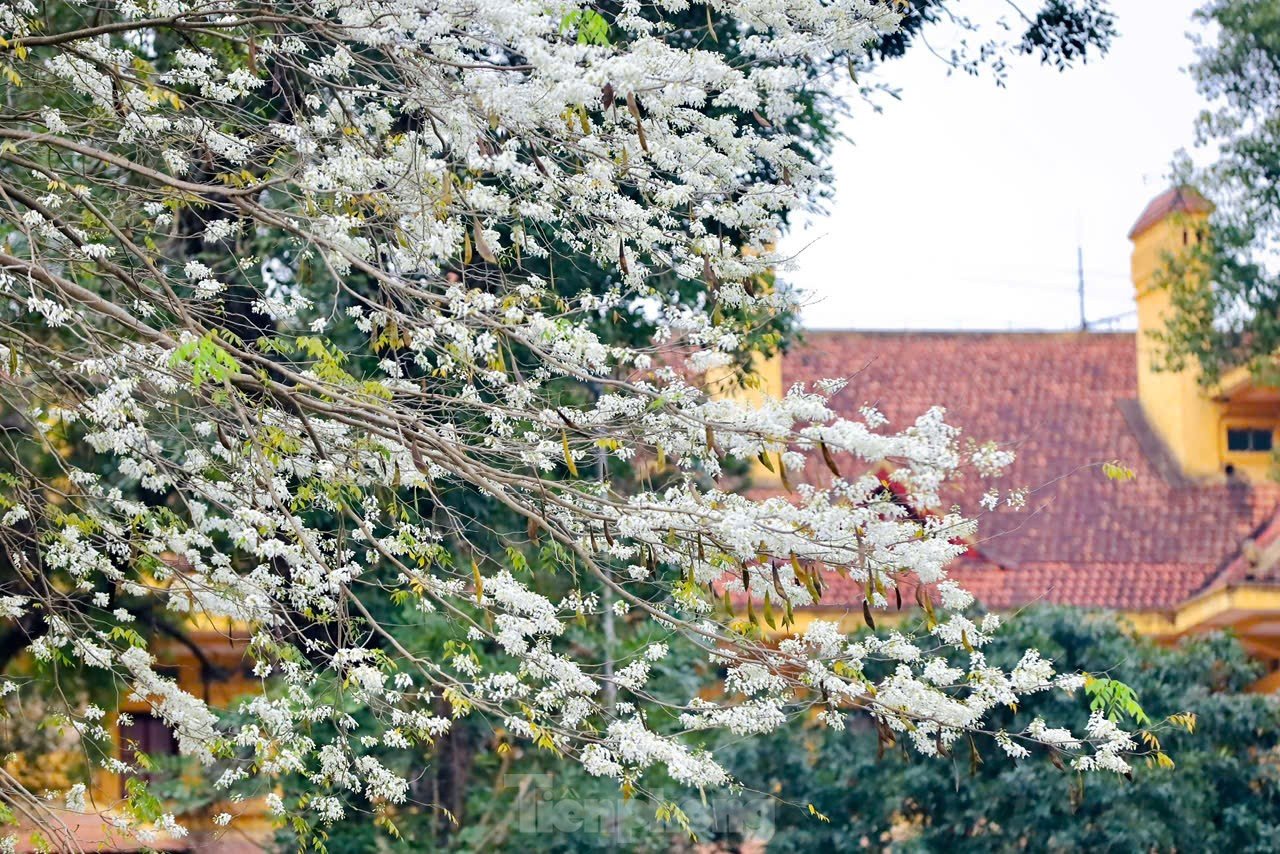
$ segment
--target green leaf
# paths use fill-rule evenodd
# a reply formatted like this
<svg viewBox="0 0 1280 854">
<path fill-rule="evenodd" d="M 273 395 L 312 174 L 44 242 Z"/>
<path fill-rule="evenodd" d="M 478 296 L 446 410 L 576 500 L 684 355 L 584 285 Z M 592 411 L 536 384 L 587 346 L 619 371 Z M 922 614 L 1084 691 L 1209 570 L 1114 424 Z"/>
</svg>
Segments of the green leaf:
<svg viewBox="0 0 1280 854">
<path fill-rule="evenodd" d="M 600 46 L 608 46 L 612 43 L 610 37 L 610 27 L 607 20 L 598 12 L 593 9 L 583 9 L 569 12 L 561 20 L 559 28 L 560 33 L 565 34 L 572 30 L 576 30 L 576 39 L 579 44 L 588 44 Z"/>
<path fill-rule="evenodd" d="M 1134 479 L 1137 476 L 1133 470 L 1117 460 L 1113 460 L 1103 463 L 1102 468 L 1104 474 L 1108 479 L 1122 482 Z"/>
</svg>

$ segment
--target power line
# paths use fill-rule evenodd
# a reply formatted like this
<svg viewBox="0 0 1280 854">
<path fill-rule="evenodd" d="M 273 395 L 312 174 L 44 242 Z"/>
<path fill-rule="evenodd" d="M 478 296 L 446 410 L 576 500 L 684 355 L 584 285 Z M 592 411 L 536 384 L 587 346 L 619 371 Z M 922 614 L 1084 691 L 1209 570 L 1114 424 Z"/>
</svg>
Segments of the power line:
<svg viewBox="0 0 1280 854">
<path fill-rule="evenodd" d="M 1094 319 L 1087 324 L 1095 329 L 1101 326 L 1105 326 L 1109 327 L 1126 318 L 1137 315 L 1136 309 L 1132 309 L 1127 311 L 1116 314 Z"/>
</svg>

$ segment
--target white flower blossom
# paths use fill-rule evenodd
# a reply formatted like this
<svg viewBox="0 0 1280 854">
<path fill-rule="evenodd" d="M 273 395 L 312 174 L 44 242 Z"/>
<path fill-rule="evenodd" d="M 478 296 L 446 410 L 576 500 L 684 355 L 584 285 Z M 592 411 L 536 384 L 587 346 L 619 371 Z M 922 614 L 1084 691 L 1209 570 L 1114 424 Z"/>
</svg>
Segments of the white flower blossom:
<svg viewBox="0 0 1280 854">
<path fill-rule="evenodd" d="M 840 377 L 746 400 L 713 387 L 752 359 L 757 332 L 798 307 L 796 294 L 771 283 L 781 228 L 820 199 L 827 166 L 805 133 L 786 130 L 813 104 L 814 81 L 839 70 L 902 20 L 899 4 L 852 0 L 747 0 L 706 6 L 733 37 L 733 55 L 670 38 L 683 2 L 615 4 L 585 39 L 579 1 L 304 0 L 289 6 L 288 36 L 217 3 L 197 11 L 182 0 L 131 0 L 94 9 L 96 34 L 48 32 L 58 48 L 6 55 L 25 84 L 12 89 L 22 160 L 5 167 L 16 192 L 2 220 L 9 260 L 0 275 L 6 402 L 35 428 L 11 433 L 4 473 L 35 471 L 27 459 L 52 452 L 48 483 L 0 477 L 0 538 L 14 581 L 0 592 L 0 620 L 25 620 L 37 607 L 48 628 L 25 649 L 36 663 L 83 662 L 172 730 L 179 752 L 217 770 L 218 791 L 295 776 L 315 787 L 301 808 L 267 794 L 269 812 L 327 826 L 347 817 L 346 798 L 404 804 L 411 785 L 394 753 L 438 739 L 469 714 L 628 786 L 657 771 L 694 789 L 735 783 L 699 738 L 712 729 L 758 736 L 814 710 L 829 728 L 867 714 L 926 756 L 944 752 L 962 736 L 991 736 L 1011 758 L 1052 746 L 1080 769 L 1122 771 L 1135 743 L 1123 729 L 1095 715 L 1082 733 L 1039 720 L 992 735 L 991 715 L 1037 692 L 1081 687 L 1033 649 L 1007 671 L 982 655 L 1000 619 L 966 615 L 973 598 L 949 576 L 979 527 L 945 498 L 956 478 L 998 476 L 1014 458 L 1006 448 L 971 442 L 934 406 L 893 425 L 870 404 L 842 418 L 831 397 L 857 393 Z M 253 663 L 246 696 L 225 713 L 164 671 L 169 640 L 142 636 L 135 623 L 146 613 L 229 634 Z M 838 621 L 811 618 L 837 587 L 865 594 L 867 623 L 906 592 L 925 618 L 854 638 Z M 662 694 L 656 678 L 689 648 L 726 675 L 715 697 Z M 652 632 L 605 668 L 575 627 Z M 758 460 L 794 488 L 787 496 L 746 493 L 733 473 Z M 59 709 L 70 733 L 106 738 L 104 709 Z M 6 35 L 50 26 L 32 3 L 0 7 Z M 133 833 L 143 841 L 187 831 L 168 814 Z M 560 271 L 590 269 L 599 286 L 569 294 Z M 1027 491 L 989 491 L 982 507 L 1022 506 Z M 108 757 L 101 766 L 126 775 L 144 771 Z M 66 792 L 68 808 L 83 808 L 84 786 Z"/>
</svg>

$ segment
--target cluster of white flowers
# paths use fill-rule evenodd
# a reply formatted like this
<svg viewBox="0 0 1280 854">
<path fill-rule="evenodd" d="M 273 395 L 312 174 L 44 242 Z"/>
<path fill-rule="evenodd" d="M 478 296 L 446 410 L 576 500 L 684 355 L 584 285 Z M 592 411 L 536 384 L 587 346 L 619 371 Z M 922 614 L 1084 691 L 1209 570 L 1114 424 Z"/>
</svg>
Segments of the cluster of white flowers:
<svg viewBox="0 0 1280 854">
<path fill-rule="evenodd" d="M 101 456 L 89 464 L 61 455 L 56 504 L 38 484 L 5 478 L 1 542 L 16 573 L 0 598 L 0 620 L 20 620 L 40 607 L 50 628 L 30 648 L 43 661 L 65 653 L 112 672 L 173 729 L 183 753 L 233 763 L 220 783 L 301 773 L 318 787 L 308 812 L 321 823 L 342 819 L 344 792 L 387 804 L 408 798 L 408 782 L 369 751 L 438 739 L 460 715 L 485 714 L 518 737 L 578 759 L 590 773 L 632 782 L 655 765 L 694 788 L 731 782 L 711 754 L 648 725 L 640 703 L 669 703 L 688 731 L 768 732 L 811 705 L 832 725 L 861 710 L 930 755 L 984 726 L 987 713 L 1064 682 L 1033 652 L 1009 673 L 989 665 L 980 651 L 999 621 L 962 616 L 972 598 L 946 576 L 976 524 L 942 505 L 943 486 L 966 467 L 991 477 L 1012 458 L 994 445 L 966 453 L 939 407 L 897 432 L 875 408 L 845 420 L 828 405 L 843 379 L 793 389 L 756 407 L 706 393 L 698 373 L 732 365 L 751 330 L 734 316 L 766 317 L 795 308 L 785 289 L 764 285 L 785 216 L 815 201 L 824 167 L 788 125 L 802 110 L 801 85 L 898 25 L 899 4 L 854 0 L 707 0 L 697 16 L 735 28 L 739 61 L 669 38 L 688 1 L 624 2 L 612 17 L 579 0 L 309 0 L 281 18 L 270 3 L 135 0 L 38 21 L 34 4 L 4 4 L 0 29 L 39 36 L 13 63 L 27 93 L 58 93 L 0 131 L 21 169 L 0 172 L 5 194 L 1 325 L 12 348 L 1 396 L 31 423 L 33 443 L 78 440 Z M 242 626 L 265 693 L 244 702 L 235 728 L 155 667 L 159 651 L 136 646 L 139 608 L 177 620 Z M 563 636 L 569 623 L 641 614 L 727 667 L 724 699 L 652 697 L 649 687 L 662 644 L 614 672 L 582 657 Z M 830 622 L 770 644 L 764 626 L 794 627 L 796 609 L 818 604 L 836 579 L 862 587 L 871 611 L 919 604 L 924 628 L 856 641 Z M 1105 719 L 1077 736 L 1037 720 L 1018 733 L 990 733 L 1015 752 L 1035 742 L 1075 753 L 1076 768 L 1120 770 L 1132 742 Z M 827 487 L 797 483 L 792 497 L 752 500 L 721 478 L 728 458 L 763 460 L 797 482 L 810 459 L 832 469 Z M 465 487 L 528 523 L 502 567 L 472 545 L 489 520 L 468 518 L 439 497 Z M 450 621 L 457 631 L 441 648 L 408 648 L 370 605 L 376 598 Z M 567 300 L 555 290 L 553 255 L 569 251 L 602 269 L 602 292 Z M 605 456 L 653 465 L 658 485 L 624 495 L 588 470 Z M 579 581 L 570 596 L 546 597 L 524 554 L 535 550 Z M 621 346 L 599 334 L 602 317 L 655 329 L 645 345 Z M 705 286 L 696 304 L 662 299 L 659 282 L 669 276 Z M 376 728 L 357 722 L 331 692 L 371 709 Z M 182 49 L 157 56 L 156 33 L 179 33 Z M 569 383 L 595 388 L 589 404 L 563 392 Z"/>
</svg>

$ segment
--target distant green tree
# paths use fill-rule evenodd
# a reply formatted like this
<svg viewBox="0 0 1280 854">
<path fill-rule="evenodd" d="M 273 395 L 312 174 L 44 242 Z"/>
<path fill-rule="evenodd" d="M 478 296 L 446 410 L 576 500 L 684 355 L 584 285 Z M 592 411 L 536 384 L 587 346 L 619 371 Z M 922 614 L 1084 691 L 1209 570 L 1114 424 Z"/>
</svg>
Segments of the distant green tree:
<svg viewBox="0 0 1280 854">
<path fill-rule="evenodd" d="M 615 787 L 539 751 L 494 749 L 502 734 L 478 733 L 466 774 L 464 821 L 439 839 L 444 849 L 460 851 L 563 852 L 598 850 L 653 852 L 677 850 L 698 840 L 732 850 L 748 838 L 768 838 L 770 852 L 849 851 L 929 852 L 949 849 L 979 852 L 1030 851 L 1272 851 L 1280 830 L 1280 700 L 1247 691 L 1261 668 L 1229 634 L 1201 635 L 1169 648 L 1138 636 L 1115 615 L 1045 607 L 1018 614 L 985 653 L 993 664 L 1010 665 L 1032 644 L 1053 658 L 1132 685 L 1151 719 L 1190 710 L 1196 714 L 1195 733 L 1162 733 L 1161 741 L 1177 767 L 1141 766 L 1130 780 L 1065 773 L 1041 756 L 1016 762 L 988 743 L 958 743 L 949 760 L 929 760 L 893 747 L 882 750 L 874 728 L 854 721 L 844 733 L 800 722 L 768 738 L 721 744 L 717 749 L 748 788 L 735 800 L 719 793 L 702 809 L 695 796 L 670 786 L 691 819 L 689 829 L 655 820 L 652 804 L 623 798 Z M 1089 696 L 1043 696 L 1023 711 L 1080 726 L 1091 711 Z M 663 687 L 692 687 L 707 676 L 692 671 L 700 659 L 676 644 L 658 676 Z M 331 851 L 376 851 L 381 833 L 369 824 L 350 823 L 327 842 Z M 396 823 L 410 845 L 428 843 L 440 818 L 429 813 L 402 813 Z M 622 655 L 636 653 L 655 638 L 630 639 Z M 813 816 L 810 804 L 830 821 Z"/>
<path fill-rule="evenodd" d="M 1171 289 L 1176 310 L 1166 334 L 1161 336 L 1170 368 L 1198 361 L 1208 383 L 1233 366 L 1248 365 L 1263 378 L 1277 379 L 1273 355 L 1280 345 L 1280 196 L 1280 3 L 1275 0 L 1213 0 L 1196 12 L 1196 21 L 1209 36 L 1198 37 L 1198 58 L 1190 72 L 1207 104 L 1196 123 L 1197 145 L 1214 153 L 1208 165 L 1198 168 L 1184 154 L 1174 168 L 1178 181 L 1197 185 L 1217 206 L 1204 242 L 1169 266 L 1165 284 Z"/>
<path fill-rule="evenodd" d="M 874 729 L 866 726 L 838 733 L 824 727 L 792 728 L 769 740 L 746 742 L 735 751 L 734 774 L 797 805 L 777 809 L 770 854 L 821 850 L 966 851 L 1209 851 L 1274 852 L 1280 831 L 1280 709 L 1275 697 L 1246 692 L 1260 671 L 1234 638 L 1223 634 L 1193 637 L 1170 649 L 1136 636 L 1115 617 L 1069 609 L 1037 609 L 1014 616 L 986 654 L 992 663 L 1006 662 L 1028 644 L 1037 646 L 1046 656 L 1124 681 L 1135 689 L 1151 718 L 1191 710 L 1198 716 L 1195 732 L 1161 737 L 1177 768 L 1138 767 L 1132 779 L 1090 777 L 1061 771 L 1043 757 L 1014 762 L 987 745 L 957 744 L 950 761 L 926 761 L 892 748 L 881 754 Z M 1064 697 L 1038 698 L 1035 711 L 1062 722 L 1088 716 L 1088 703 Z M 815 819 L 804 806 L 811 802 L 830 822 Z"/>
</svg>

